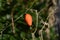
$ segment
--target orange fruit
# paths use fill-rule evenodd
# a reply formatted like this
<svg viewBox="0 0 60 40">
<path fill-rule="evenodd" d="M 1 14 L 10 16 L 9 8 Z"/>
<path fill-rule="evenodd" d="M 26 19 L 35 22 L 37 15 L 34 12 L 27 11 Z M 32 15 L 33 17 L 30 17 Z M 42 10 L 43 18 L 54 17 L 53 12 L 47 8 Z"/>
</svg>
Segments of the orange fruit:
<svg viewBox="0 0 60 40">
<path fill-rule="evenodd" d="M 25 20 L 28 26 L 31 26 L 32 24 L 32 16 L 29 14 L 25 14 Z"/>
</svg>

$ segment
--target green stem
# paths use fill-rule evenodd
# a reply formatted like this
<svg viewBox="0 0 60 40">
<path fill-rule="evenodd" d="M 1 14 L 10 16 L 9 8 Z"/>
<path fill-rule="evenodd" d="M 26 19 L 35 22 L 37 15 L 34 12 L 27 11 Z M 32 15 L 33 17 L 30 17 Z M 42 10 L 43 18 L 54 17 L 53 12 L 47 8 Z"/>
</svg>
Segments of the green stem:
<svg viewBox="0 0 60 40">
<path fill-rule="evenodd" d="M 35 10 L 36 14 L 36 26 L 35 30 L 32 34 L 32 40 L 35 40 L 35 35 L 34 34 L 36 33 L 38 25 L 38 15 L 37 10 Z"/>
<path fill-rule="evenodd" d="M 38 15 L 37 10 L 35 10 L 36 14 L 36 28 L 34 32 L 35 33 L 36 33 L 38 25 Z"/>
</svg>

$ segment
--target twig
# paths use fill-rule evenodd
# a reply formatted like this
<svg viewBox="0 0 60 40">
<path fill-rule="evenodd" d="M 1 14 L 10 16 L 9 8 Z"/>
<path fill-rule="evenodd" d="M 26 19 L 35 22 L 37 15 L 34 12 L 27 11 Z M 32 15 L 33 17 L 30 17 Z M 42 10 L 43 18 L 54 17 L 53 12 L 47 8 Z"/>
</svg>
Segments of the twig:
<svg viewBox="0 0 60 40">
<path fill-rule="evenodd" d="M 35 40 L 35 36 L 34 33 L 30 33 L 32 34 L 32 40 Z"/>
<path fill-rule="evenodd" d="M 14 9 L 15 9 L 17 5 L 18 4 L 14 5 L 12 11 L 11 10 L 11 14 L 12 26 L 12 30 L 14 34 L 15 32 L 14 21 L 13 17 L 14 19 L 13 13 L 14 15 Z"/>
<path fill-rule="evenodd" d="M 32 40 L 35 40 L 35 35 L 34 34 L 36 33 L 38 25 L 38 15 L 37 10 L 35 10 L 36 14 L 36 26 L 35 30 L 32 34 Z"/>
<path fill-rule="evenodd" d="M 41 40 L 43 40 L 43 36 L 42 31 L 41 29 Z"/>
<path fill-rule="evenodd" d="M 42 32 L 40 32 L 38 33 L 40 34 L 41 33 L 41 40 L 43 40 L 43 34 L 42 33 L 43 29 L 45 28 L 45 23 L 41 30 L 38 30 Z"/>
<path fill-rule="evenodd" d="M 44 22 L 43 28 L 42 26 L 41 30 L 38 31 L 42 31 L 41 32 L 41 40 L 43 40 L 43 36 L 42 32 L 45 27 L 46 24 Z M 47 19 L 50 17 L 48 15 Z M 39 14 L 41 12 L 40 10 Z M 43 12 L 43 9 L 42 10 Z M 42 20 L 43 22 L 43 19 Z M 46 21 L 47 21 L 48 20 L 46 20 Z M 40 32 L 39 32 L 39 33 L 40 33 Z"/>
<path fill-rule="evenodd" d="M 34 34 L 37 30 L 38 24 L 38 15 L 37 10 L 35 10 L 36 14 L 36 28 L 34 32 Z"/>
<path fill-rule="evenodd" d="M 11 20 L 12 18 L 12 30 L 14 34 L 15 32 L 14 22 L 13 17 L 13 13 L 11 13 L 11 18 L 12 16 Z"/>
</svg>

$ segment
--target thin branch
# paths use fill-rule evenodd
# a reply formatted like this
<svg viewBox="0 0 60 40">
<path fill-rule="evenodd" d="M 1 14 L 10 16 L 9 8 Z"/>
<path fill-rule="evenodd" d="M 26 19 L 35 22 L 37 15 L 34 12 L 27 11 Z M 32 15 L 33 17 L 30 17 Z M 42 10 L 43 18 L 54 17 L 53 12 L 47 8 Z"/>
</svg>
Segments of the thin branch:
<svg viewBox="0 0 60 40">
<path fill-rule="evenodd" d="M 32 34 L 32 40 L 35 40 L 35 35 L 34 34 L 36 33 L 38 25 L 38 15 L 37 10 L 35 10 L 36 14 L 36 26 L 35 30 Z"/>
<path fill-rule="evenodd" d="M 13 9 L 12 9 L 11 14 L 12 26 L 12 30 L 14 34 L 15 32 L 14 21 L 14 15 L 13 17 L 14 11 L 14 9 L 18 6 L 16 5 L 18 4 L 14 5 Z"/>
<path fill-rule="evenodd" d="M 41 31 L 41 36 L 41 40 L 43 40 L 43 36 L 42 32 L 45 27 L 46 23 L 45 21 L 43 26 L 39 31 Z M 47 18 L 48 20 L 49 16 L 49 14 Z M 41 19 L 42 21 L 44 20 L 42 19 Z M 40 13 L 40 12 L 39 11 L 39 13 Z M 47 21 L 47 20 L 46 19 L 46 21 Z M 40 32 L 39 32 L 39 33 L 40 33 Z"/>
<path fill-rule="evenodd" d="M 11 20 L 12 18 L 12 30 L 14 34 L 15 32 L 14 22 L 13 17 L 13 13 L 11 13 L 11 18 L 12 16 Z"/>
<path fill-rule="evenodd" d="M 34 33 L 30 33 L 32 34 L 32 40 L 35 40 L 35 36 Z"/>
<path fill-rule="evenodd" d="M 36 27 L 34 33 L 37 31 L 38 23 L 38 15 L 37 10 L 35 10 L 36 14 Z"/>
<path fill-rule="evenodd" d="M 41 40 L 43 40 L 43 36 L 42 31 L 41 29 Z"/>
</svg>

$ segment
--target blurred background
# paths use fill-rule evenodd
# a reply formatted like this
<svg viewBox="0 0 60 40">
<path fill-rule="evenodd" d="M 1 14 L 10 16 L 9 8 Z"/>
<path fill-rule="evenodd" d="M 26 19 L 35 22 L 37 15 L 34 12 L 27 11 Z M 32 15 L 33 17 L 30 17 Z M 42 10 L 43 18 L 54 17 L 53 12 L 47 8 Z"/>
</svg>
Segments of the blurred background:
<svg viewBox="0 0 60 40">
<path fill-rule="evenodd" d="M 0 40 L 60 40 L 59 36 L 60 38 L 60 7 L 59 9 L 60 5 L 60 0 L 0 0 Z M 25 20 L 25 14 L 30 14 L 32 17 L 32 25 L 30 26 L 28 26 Z"/>
</svg>

